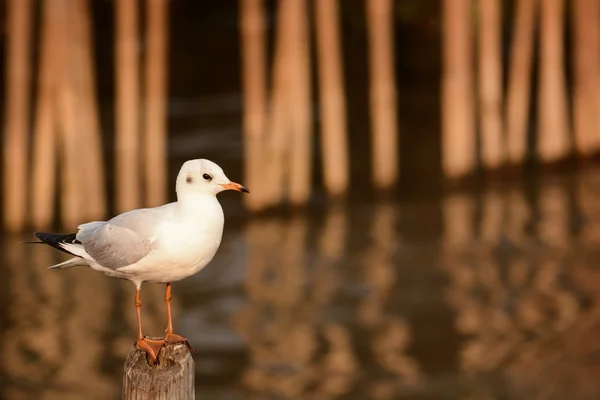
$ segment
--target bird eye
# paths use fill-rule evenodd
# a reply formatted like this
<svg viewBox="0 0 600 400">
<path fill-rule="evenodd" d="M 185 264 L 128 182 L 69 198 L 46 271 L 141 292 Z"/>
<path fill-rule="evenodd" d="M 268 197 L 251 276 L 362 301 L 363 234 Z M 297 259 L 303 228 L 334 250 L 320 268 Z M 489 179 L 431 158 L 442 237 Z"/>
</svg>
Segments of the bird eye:
<svg viewBox="0 0 600 400">
<path fill-rule="evenodd" d="M 203 177 L 204 180 L 208 181 L 212 180 L 212 178 L 209 174 L 205 173 L 204 173 L 202 177 Z"/>
</svg>

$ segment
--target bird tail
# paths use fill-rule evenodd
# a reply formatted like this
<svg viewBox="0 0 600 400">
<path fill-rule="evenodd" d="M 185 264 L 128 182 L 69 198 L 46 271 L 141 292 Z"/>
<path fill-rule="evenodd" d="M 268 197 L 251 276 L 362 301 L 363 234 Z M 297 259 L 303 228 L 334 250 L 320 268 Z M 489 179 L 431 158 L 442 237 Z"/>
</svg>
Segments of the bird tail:
<svg viewBox="0 0 600 400">
<path fill-rule="evenodd" d="M 60 269 L 73 267 L 80 266 L 89 266 L 89 265 L 85 260 L 80 258 L 81 257 L 74 257 L 66 261 L 48 267 L 48 269 Z"/>
<path fill-rule="evenodd" d="M 65 248 L 65 245 L 74 244 L 82 244 L 76 238 L 76 234 L 69 234 L 65 235 L 49 233 L 41 232 L 34 232 L 35 236 L 44 243 L 69 254 L 78 256 L 79 255 Z"/>
<path fill-rule="evenodd" d="M 29 243 L 43 243 L 51 246 L 59 250 L 74 256 L 73 258 L 55 265 L 49 267 L 49 269 L 59 269 L 80 266 L 89 266 L 89 264 L 80 253 L 85 253 L 81 243 L 76 238 L 76 234 L 72 234 L 64 235 L 39 232 L 35 232 L 34 235 L 42 241 L 38 242 L 26 242 Z"/>
</svg>

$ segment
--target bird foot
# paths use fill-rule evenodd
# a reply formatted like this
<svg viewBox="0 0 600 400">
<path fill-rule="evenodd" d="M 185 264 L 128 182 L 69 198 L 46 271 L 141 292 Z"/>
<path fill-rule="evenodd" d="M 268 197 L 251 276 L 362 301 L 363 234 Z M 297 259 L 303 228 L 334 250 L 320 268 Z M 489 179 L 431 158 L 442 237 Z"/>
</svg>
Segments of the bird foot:
<svg viewBox="0 0 600 400">
<path fill-rule="evenodd" d="M 162 347 L 166 344 L 165 340 L 154 340 L 146 338 L 142 338 L 137 340 L 136 344 L 136 348 L 144 351 L 147 353 L 151 363 L 154 365 L 158 363 L 158 355 Z"/>
<path fill-rule="evenodd" d="M 164 340 L 167 344 L 171 344 L 184 342 L 187 346 L 190 351 L 194 351 L 195 353 L 195 350 L 189 343 L 188 339 L 177 334 L 171 333 L 167 333 L 164 338 Z"/>
</svg>

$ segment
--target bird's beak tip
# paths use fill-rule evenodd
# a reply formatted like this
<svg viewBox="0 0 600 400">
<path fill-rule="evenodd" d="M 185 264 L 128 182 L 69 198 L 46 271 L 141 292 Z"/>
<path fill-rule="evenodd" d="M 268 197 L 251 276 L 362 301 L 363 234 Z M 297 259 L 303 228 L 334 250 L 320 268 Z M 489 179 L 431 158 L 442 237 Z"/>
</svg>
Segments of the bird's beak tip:
<svg viewBox="0 0 600 400">
<path fill-rule="evenodd" d="M 248 189 L 244 186 L 238 183 L 234 182 L 230 182 L 230 183 L 221 185 L 224 189 L 229 190 L 234 190 L 239 192 L 250 193 Z"/>
</svg>

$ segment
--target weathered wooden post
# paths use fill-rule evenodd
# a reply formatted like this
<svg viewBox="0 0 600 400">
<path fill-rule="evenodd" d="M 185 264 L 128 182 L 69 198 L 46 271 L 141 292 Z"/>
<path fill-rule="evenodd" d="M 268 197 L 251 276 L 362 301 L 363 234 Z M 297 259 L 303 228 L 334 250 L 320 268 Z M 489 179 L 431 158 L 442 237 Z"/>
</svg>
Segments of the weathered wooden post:
<svg viewBox="0 0 600 400">
<path fill-rule="evenodd" d="M 537 4 L 536 0 L 518 0 L 515 11 L 515 23 L 510 52 L 510 64 L 508 76 L 508 87 L 506 97 L 506 122 L 508 158 L 511 164 L 518 164 L 524 161 L 527 151 L 527 129 L 530 103 L 532 56 L 534 39 L 535 19 Z"/>
<path fill-rule="evenodd" d="M 578 0 L 572 2 L 572 32 L 574 52 L 572 62 L 574 73 L 573 112 L 575 133 L 574 137 L 575 147 L 578 154 L 588 156 L 598 151 L 600 144 L 598 117 L 598 112 L 600 104 L 597 88 L 599 87 L 598 74 L 600 58 L 600 28 L 598 24 L 600 16 L 600 3 L 590 0 Z"/>
<path fill-rule="evenodd" d="M 139 20 L 138 16 L 139 2 L 135 0 L 124 0 L 115 3 L 115 41 L 115 73 L 116 106 L 115 113 L 116 122 L 115 143 L 115 153 L 116 210 L 122 212 L 139 207 L 141 203 L 139 175 L 140 165 L 139 157 L 140 137 L 140 117 L 139 42 Z"/>
<path fill-rule="evenodd" d="M 164 204 L 167 200 L 167 141 L 167 88 L 168 66 L 167 57 L 168 35 L 168 18 L 169 3 L 165 0 L 146 0 L 147 16 L 147 51 L 145 69 L 145 123 L 143 128 L 145 135 L 145 204 L 152 206 Z"/>
<path fill-rule="evenodd" d="M 195 388 L 194 384 L 195 364 L 187 345 L 183 343 L 174 343 L 162 348 L 158 357 L 159 365 L 153 366 L 148 363 L 147 356 L 144 351 L 137 349 L 133 346 L 125 362 L 122 395 L 122 400 L 195 400 Z"/>
<path fill-rule="evenodd" d="M 540 63 L 538 93 L 538 123 L 537 152 L 542 162 L 554 162 L 568 156 L 571 149 L 571 140 L 567 102 L 567 97 L 564 58 L 564 16 L 565 0 L 547 0 L 539 2 L 540 10 Z"/>
<path fill-rule="evenodd" d="M 495 0 L 480 0 L 478 5 L 479 19 L 478 27 L 479 31 L 478 36 L 479 85 L 478 86 L 479 96 L 482 162 L 485 168 L 492 169 L 500 167 L 504 163 L 505 157 L 504 134 L 502 115 L 503 94 L 502 89 L 502 65 L 501 52 L 502 42 L 501 37 L 502 27 L 501 18 L 503 5 L 501 1 Z"/>
<path fill-rule="evenodd" d="M 397 96 L 394 67 L 395 63 L 394 46 L 394 2 L 389 0 L 369 0 L 367 4 L 367 17 L 369 48 L 370 89 L 370 109 L 372 132 L 372 164 L 374 184 L 378 188 L 383 189 L 392 187 L 398 181 L 399 171 L 397 104 Z"/>
<path fill-rule="evenodd" d="M 324 184 L 329 193 L 338 195 L 343 193 L 347 190 L 349 181 L 349 164 L 346 122 L 346 102 L 344 88 L 343 63 L 339 5 L 339 0 L 322 0 L 314 3 L 317 55 L 320 105 L 322 116 L 320 137 L 322 150 Z"/>
<path fill-rule="evenodd" d="M 471 2 L 467 0 L 443 0 L 442 5 L 443 29 L 443 60 L 442 95 L 442 163 L 445 176 L 452 179 L 468 175 L 474 171 L 477 163 L 476 154 L 476 141 L 473 87 L 472 39 L 473 34 L 472 30 L 470 6 Z"/>
<path fill-rule="evenodd" d="M 15 231 L 22 229 L 26 222 L 27 212 L 27 201 L 28 151 L 30 96 L 30 59 L 32 24 L 32 2 L 13 0 L 6 2 L 6 39 L 5 98 L 10 100 L 3 103 L 5 115 L 2 137 L 2 160 L 4 164 L 3 195 L 3 212 L 4 226 L 9 229 Z"/>
<path fill-rule="evenodd" d="M 263 156 L 265 152 L 264 148 L 267 105 L 267 94 L 266 43 L 264 5 L 262 0 L 240 0 L 240 27 L 242 48 L 243 96 L 244 142 L 245 182 L 248 182 L 248 187 L 256 187 L 255 192 L 260 192 L 259 197 L 246 196 L 245 201 L 249 208 L 256 210 L 261 208 L 265 202 L 261 185 L 265 184 L 262 175 L 264 163 Z"/>
</svg>

